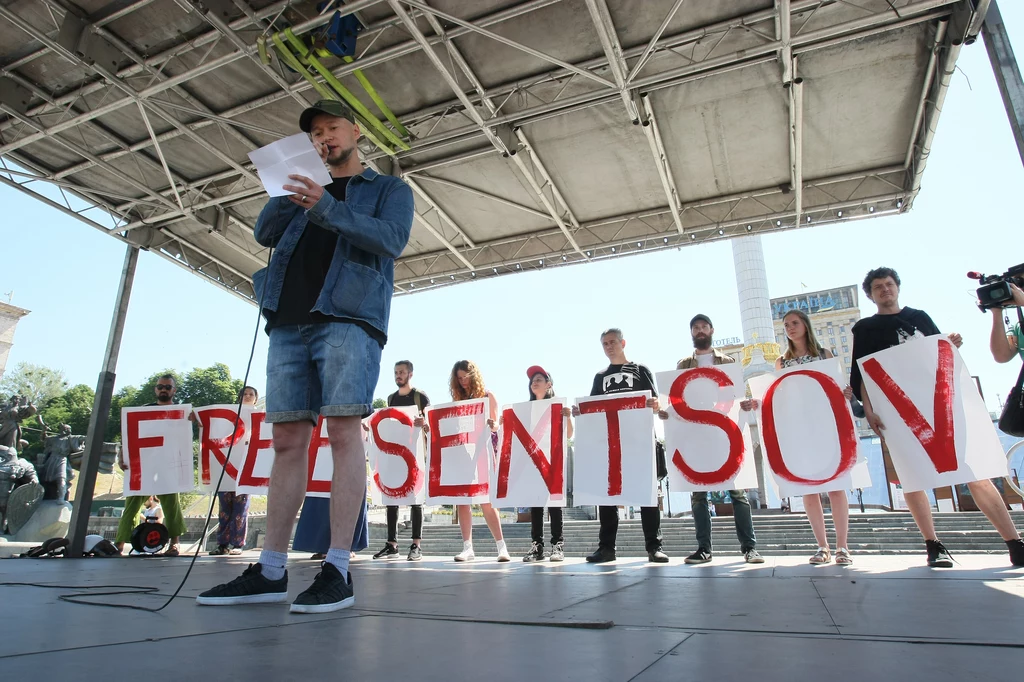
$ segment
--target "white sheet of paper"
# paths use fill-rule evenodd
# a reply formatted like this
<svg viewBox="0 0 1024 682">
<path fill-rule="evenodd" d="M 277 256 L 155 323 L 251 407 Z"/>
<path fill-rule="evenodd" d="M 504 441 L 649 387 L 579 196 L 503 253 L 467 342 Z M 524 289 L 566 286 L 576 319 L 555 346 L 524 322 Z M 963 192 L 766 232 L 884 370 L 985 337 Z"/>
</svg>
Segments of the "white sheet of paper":
<svg viewBox="0 0 1024 682">
<path fill-rule="evenodd" d="M 196 419 L 200 426 L 200 471 L 199 490 L 206 493 L 213 492 L 220 480 L 219 492 L 235 492 L 236 480 L 243 464 L 248 446 L 252 406 L 242 406 L 240 416 L 238 410 L 238 406 L 233 404 L 206 405 L 195 409 Z M 241 423 L 237 429 L 231 428 L 237 414 Z M 226 459 L 230 449 L 230 460 Z M 222 480 L 221 474 L 226 469 Z"/>
<path fill-rule="evenodd" d="M 422 505 L 425 497 L 425 487 L 424 436 L 422 430 L 411 425 L 420 410 L 415 406 L 385 408 L 377 411 L 369 420 L 370 432 L 367 447 L 367 454 L 372 472 L 370 489 L 374 505 Z M 409 419 L 409 426 L 389 415 L 400 413 Z M 400 455 L 393 454 L 399 448 L 405 448 Z"/>
<path fill-rule="evenodd" d="M 266 495 L 268 491 L 269 481 L 275 455 L 272 443 L 272 425 L 265 422 L 265 412 L 253 412 L 250 416 L 249 442 L 246 448 L 246 453 L 236 486 L 236 494 Z"/>
<path fill-rule="evenodd" d="M 872 487 L 867 461 L 860 449 L 860 442 L 851 408 L 845 396 L 839 396 L 846 384 L 846 378 L 837 357 L 785 368 L 777 372 L 753 377 L 749 381 L 752 397 L 762 402 L 758 412 L 758 419 L 761 426 L 761 446 L 766 466 L 778 495 L 783 498 L 816 493 Z M 841 461 L 841 448 L 836 414 L 819 380 L 825 382 L 839 403 L 840 415 L 850 429 L 845 435 L 855 444 L 856 457 L 851 469 L 829 481 L 812 484 L 786 479 L 789 475 L 813 481 L 823 481 L 836 475 Z M 771 452 L 765 414 L 764 398 L 773 385 L 771 410 L 778 447 L 778 452 Z M 785 470 L 776 473 L 773 464 L 779 457 Z M 782 382 L 782 378 L 795 372 L 814 374 L 792 376 Z"/>
<path fill-rule="evenodd" d="M 429 406 L 424 414 L 430 426 L 427 456 L 427 471 L 428 479 L 426 503 L 432 505 L 448 504 L 463 505 L 490 502 L 489 480 L 493 457 L 493 449 L 491 443 L 491 431 L 486 422 L 489 417 L 489 399 L 483 398 Z M 467 434 L 463 443 L 454 443 L 459 434 Z"/>
<path fill-rule="evenodd" d="M 188 418 L 192 411 L 192 405 L 178 405 L 122 408 L 122 441 L 125 445 L 125 460 L 129 468 L 125 477 L 124 495 L 146 496 L 193 491 L 192 425 Z"/>
<path fill-rule="evenodd" d="M 566 503 L 567 457 L 566 423 L 561 411 L 567 404 L 565 399 L 549 399 L 520 403 L 504 407 L 497 466 L 491 473 L 491 502 L 498 507 L 564 507 Z M 551 492 L 537 465 L 529 454 L 517 430 L 512 427 L 512 419 L 517 419 L 536 444 L 539 458 L 546 462 L 557 492 Z M 507 478 L 504 486 L 499 478 L 507 460 Z M 553 423 L 560 426 L 557 442 L 553 437 Z M 557 471 L 561 472 L 559 485 Z"/>
<path fill-rule="evenodd" d="M 748 423 L 741 415 L 739 404 L 744 395 L 743 369 L 739 362 L 710 367 L 657 373 L 656 379 L 665 409 L 670 415 L 665 423 L 666 455 L 670 488 L 674 492 L 693 492 L 757 488 L 757 477 Z M 727 475 L 732 442 L 729 435 L 720 425 L 699 423 L 682 417 L 671 404 L 673 384 L 681 377 L 703 376 L 715 371 L 723 373 L 725 377 L 720 384 L 710 378 L 691 379 L 684 385 L 683 396 L 689 409 L 718 413 L 717 419 L 726 418 L 736 426 L 742 450 L 738 467 L 732 475 Z M 676 452 L 691 474 L 684 473 L 675 459 Z"/>
<path fill-rule="evenodd" d="M 287 196 L 291 193 L 283 189 L 283 185 L 302 184 L 287 177 L 291 174 L 305 175 L 324 187 L 333 180 L 308 136 L 304 132 L 280 139 L 248 154 L 256 169 L 264 188 L 271 197 Z"/>
<path fill-rule="evenodd" d="M 328 437 L 327 424 L 323 416 L 320 416 L 311 439 L 307 455 L 308 475 L 306 495 L 312 497 L 330 497 L 333 477 L 333 457 Z"/>
<path fill-rule="evenodd" d="M 574 481 L 573 485 L 574 505 L 616 505 L 657 506 L 657 489 L 653 422 L 655 413 L 645 406 L 620 411 L 617 415 L 621 449 L 621 492 L 612 495 L 612 473 L 609 466 L 611 441 L 609 434 L 608 417 L 602 412 L 582 414 L 576 419 L 574 441 Z M 577 405 L 582 406 L 592 402 L 639 398 L 638 405 L 644 403 L 651 393 L 644 391 L 578 398 Z"/>
<path fill-rule="evenodd" d="M 859 361 L 872 407 L 884 425 L 883 435 L 904 491 L 911 492 L 1007 476 L 1008 464 L 991 418 L 977 387 L 959 353 L 944 335 L 935 335 L 910 341 L 863 358 Z M 943 428 L 936 428 L 935 409 L 940 346 L 945 348 L 944 353 L 952 352 L 952 435 Z M 920 420 L 913 429 L 904 421 L 891 401 L 865 368 L 871 360 L 877 362 L 899 390 L 912 402 L 909 411 L 915 421 Z M 921 442 L 928 443 L 933 452 L 956 454 L 951 470 L 939 473 Z"/>
</svg>

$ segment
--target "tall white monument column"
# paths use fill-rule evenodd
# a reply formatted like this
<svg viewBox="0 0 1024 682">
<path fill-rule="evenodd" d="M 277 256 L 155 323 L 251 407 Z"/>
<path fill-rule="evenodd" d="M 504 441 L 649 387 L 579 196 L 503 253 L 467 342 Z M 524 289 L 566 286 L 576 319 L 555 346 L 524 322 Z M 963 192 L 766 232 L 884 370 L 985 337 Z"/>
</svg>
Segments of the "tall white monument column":
<svg viewBox="0 0 1024 682">
<path fill-rule="evenodd" d="M 748 377 L 772 371 L 775 359 L 779 356 L 779 348 L 775 338 L 764 259 L 760 236 L 746 236 L 733 239 L 732 244 L 744 342 L 744 375 Z"/>
<path fill-rule="evenodd" d="M 15 330 L 19 320 L 31 311 L 4 302 L 0 302 L 0 378 L 4 373 L 8 358 L 14 339 Z"/>
</svg>

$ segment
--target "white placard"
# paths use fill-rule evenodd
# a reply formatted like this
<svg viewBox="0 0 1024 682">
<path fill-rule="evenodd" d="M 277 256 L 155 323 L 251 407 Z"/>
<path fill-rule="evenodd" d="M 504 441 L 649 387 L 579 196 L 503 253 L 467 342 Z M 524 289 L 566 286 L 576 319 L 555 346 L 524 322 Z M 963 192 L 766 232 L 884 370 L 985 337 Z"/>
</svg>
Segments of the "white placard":
<svg viewBox="0 0 1024 682">
<path fill-rule="evenodd" d="M 483 398 L 429 406 L 424 414 L 429 427 L 427 462 L 427 484 L 426 503 L 431 505 L 450 504 L 463 505 L 490 502 L 490 488 L 489 483 L 493 454 L 490 429 L 486 422 L 489 418 L 489 399 Z"/>
<path fill-rule="evenodd" d="M 370 486 L 373 504 L 380 505 L 422 505 L 425 498 L 425 476 L 424 437 L 422 429 L 414 427 L 414 420 L 420 414 L 416 406 L 402 407 L 389 407 L 377 411 L 368 421 L 369 431 L 367 450 L 373 485 Z"/>
<path fill-rule="evenodd" d="M 122 439 L 126 454 L 124 460 L 128 467 L 124 490 L 125 496 L 148 496 L 192 491 L 194 487 L 193 472 L 192 425 L 188 418 L 192 411 L 191 405 L 178 405 L 122 408 Z"/>
<path fill-rule="evenodd" d="M 576 399 L 581 415 L 576 420 L 574 435 L 574 478 L 573 485 L 574 505 L 614 505 L 657 506 L 657 487 L 653 422 L 655 413 L 645 405 L 651 394 L 645 391 L 580 398 Z"/>
<path fill-rule="evenodd" d="M 236 494 L 266 495 L 268 491 L 269 481 L 274 460 L 274 454 L 272 438 L 272 424 L 265 422 L 266 413 L 253 411 L 250 416 L 249 440 L 244 461 L 236 485 Z"/>
<path fill-rule="evenodd" d="M 326 418 L 320 416 L 311 438 L 307 453 L 308 478 L 307 476 L 307 496 L 318 497 L 330 497 L 332 485 L 333 469 L 333 457 L 328 435 Z"/>
<path fill-rule="evenodd" d="M 656 378 L 669 417 L 665 424 L 666 456 L 671 490 L 678 492 L 733 490 L 757 487 L 757 477 L 749 428 L 738 407 L 744 396 L 743 367 L 736 362 L 715 366 L 657 373 Z"/>
<path fill-rule="evenodd" d="M 323 186 L 330 184 L 332 179 L 325 165 L 313 145 L 308 135 L 301 133 L 283 138 L 247 154 L 253 163 L 264 187 L 270 197 L 287 196 L 291 193 L 283 189 L 284 184 L 302 186 L 301 182 L 288 178 L 289 174 L 297 174 L 306 176 Z"/>
<path fill-rule="evenodd" d="M 200 444 L 200 467 L 199 490 L 205 493 L 213 492 L 220 481 L 219 492 L 234 492 L 238 475 L 243 465 L 248 445 L 252 406 L 242 405 L 240 413 L 238 405 L 228 404 L 207 405 L 195 409 L 196 420 L 199 424 Z"/>
<path fill-rule="evenodd" d="M 909 341 L 859 360 L 864 386 L 873 409 L 885 427 L 882 433 L 905 493 L 1007 476 L 1008 464 L 990 415 L 959 353 L 944 335 L 935 335 Z"/>
<path fill-rule="evenodd" d="M 566 421 L 562 411 L 566 404 L 563 399 L 549 399 L 515 404 L 503 408 L 497 465 L 491 474 L 491 502 L 497 507 L 564 507 L 566 503 L 567 457 Z"/>
<path fill-rule="evenodd" d="M 843 393 L 846 379 L 838 358 L 830 358 L 782 369 L 774 373 L 752 377 L 749 381 L 752 397 L 760 401 L 758 411 L 762 454 L 779 497 L 788 497 L 841 490 L 868 488 L 872 486 L 867 461 L 860 450 L 860 441 L 850 404 Z"/>
</svg>

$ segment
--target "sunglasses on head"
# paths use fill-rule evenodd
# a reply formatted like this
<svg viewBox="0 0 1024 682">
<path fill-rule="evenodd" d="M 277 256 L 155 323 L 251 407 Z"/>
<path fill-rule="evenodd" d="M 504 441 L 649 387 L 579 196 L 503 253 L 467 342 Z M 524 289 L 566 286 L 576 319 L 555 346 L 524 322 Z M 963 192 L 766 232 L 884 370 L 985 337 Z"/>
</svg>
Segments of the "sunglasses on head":
<svg viewBox="0 0 1024 682">
<path fill-rule="evenodd" d="M 156 387 L 157 390 L 171 390 L 175 387 L 174 386 L 173 384 L 157 384 Z"/>
</svg>

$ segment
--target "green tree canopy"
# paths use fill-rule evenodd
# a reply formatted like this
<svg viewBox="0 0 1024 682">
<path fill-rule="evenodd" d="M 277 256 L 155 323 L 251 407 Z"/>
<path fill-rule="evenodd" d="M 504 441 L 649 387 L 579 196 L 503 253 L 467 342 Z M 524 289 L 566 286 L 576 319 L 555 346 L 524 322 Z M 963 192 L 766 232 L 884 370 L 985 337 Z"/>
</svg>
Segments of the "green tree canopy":
<svg viewBox="0 0 1024 682">
<path fill-rule="evenodd" d="M 381 398 L 376 398 L 373 400 L 372 407 L 374 409 L 381 409 L 387 407 L 387 403 L 385 399 Z"/>
<path fill-rule="evenodd" d="M 38 407 L 63 394 L 68 385 L 63 371 L 29 363 L 19 363 L 12 371 L 6 372 L 0 382 L 0 395 L 5 401 L 13 395 L 23 395 L 27 397 Z"/>
<path fill-rule="evenodd" d="M 87 433 L 90 418 L 95 396 L 93 389 L 86 385 L 80 384 L 70 388 L 61 395 L 49 401 L 40 411 L 51 435 L 58 431 L 60 424 L 70 424 L 73 434 L 82 435 Z"/>
</svg>

